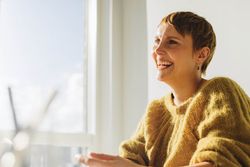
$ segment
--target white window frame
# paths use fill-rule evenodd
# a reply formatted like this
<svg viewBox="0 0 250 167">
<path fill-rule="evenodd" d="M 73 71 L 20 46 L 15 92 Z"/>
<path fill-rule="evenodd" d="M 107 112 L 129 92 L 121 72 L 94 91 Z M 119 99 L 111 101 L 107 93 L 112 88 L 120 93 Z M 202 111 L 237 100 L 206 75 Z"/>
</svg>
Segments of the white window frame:
<svg viewBox="0 0 250 167">
<path fill-rule="evenodd" d="M 96 64 L 97 68 L 96 75 L 96 118 L 96 132 L 94 138 L 94 145 L 93 150 L 99 152 L 103 152 L 113 154 L 118 154 L 118 148 L 123 136 L 123 121 L 122 117 L 123 113 L 122 109 L 123 99 L 123 70 L 122 39 L 122 1 L 118 0 L 96 0 L 97 4 L 97 43 Z"/>
</svg>

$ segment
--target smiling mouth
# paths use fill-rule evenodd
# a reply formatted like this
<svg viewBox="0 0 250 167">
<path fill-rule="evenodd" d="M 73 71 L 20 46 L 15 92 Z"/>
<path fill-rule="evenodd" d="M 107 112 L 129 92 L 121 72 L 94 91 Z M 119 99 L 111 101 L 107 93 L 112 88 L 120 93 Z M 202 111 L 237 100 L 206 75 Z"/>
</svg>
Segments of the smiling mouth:
<svg viewBox="0 0 250 167">
<path fill-rule="evenodd" d="M 173 63 L 169 62 L 165 62 L 161 63 L 158 63 L 157 66 L 158 70 L 162 70 L 167 69 L 172 66 L 173 66 Z"/>
</svg>

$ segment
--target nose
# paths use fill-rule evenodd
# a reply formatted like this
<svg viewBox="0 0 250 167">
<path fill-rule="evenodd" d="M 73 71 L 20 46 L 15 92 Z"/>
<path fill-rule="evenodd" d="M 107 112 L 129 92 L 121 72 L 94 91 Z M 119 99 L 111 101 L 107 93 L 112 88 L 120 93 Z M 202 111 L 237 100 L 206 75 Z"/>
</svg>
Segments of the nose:
<svg viewBox="0 0 250 167">
<path fill-rule="evenodd" d="M 154 52 L 158 55 L 165 55 L 166 53 L 166 52 L 163 45 L 161 44 L 163 43 L 159 43 L 158 46 L 157 45 L 154 49 Z"/>
</svg>

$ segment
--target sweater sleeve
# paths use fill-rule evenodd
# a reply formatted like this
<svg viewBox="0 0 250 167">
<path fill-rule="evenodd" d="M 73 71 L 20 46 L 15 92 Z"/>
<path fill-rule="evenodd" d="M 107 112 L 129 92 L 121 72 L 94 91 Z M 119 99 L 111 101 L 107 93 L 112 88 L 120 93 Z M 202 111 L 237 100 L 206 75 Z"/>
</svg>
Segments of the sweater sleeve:
<svg viewBox="0 0 250 167">
<path fill-rule="evenodd" d="M 205 161 L 212 162 L 216 166 L 223 167 L 228 166 L 232 167 L 245 166 L 250 166 L 250 101 L 248 96 L 244 92 L 237 84 L 232 81 L 227 80 L 221 82 L 214 92 L 210 92 L 207 100 L 208 104 L 204 112 L 204 119 L 200 123 L 198 127 L 198 134 L 200 139 L 197 145 L 197 148 L 192 157 L 190 163 L 191 164 L 197 163 Z"/>
<path fill-rule="evenodd" d="M 119 148 L 119 153 L 121 157 L 128 159 L 138 164 L 143 165 L 147 165 L 149 160 L 148 160 L 145 149 L 145 145 L 144 130 L 144 119 L 145 121 L 144 117 L 140 122 L 137 129 L 135 133 L 131 138 L 127 140 L 122 142 Z"/>
</svg>

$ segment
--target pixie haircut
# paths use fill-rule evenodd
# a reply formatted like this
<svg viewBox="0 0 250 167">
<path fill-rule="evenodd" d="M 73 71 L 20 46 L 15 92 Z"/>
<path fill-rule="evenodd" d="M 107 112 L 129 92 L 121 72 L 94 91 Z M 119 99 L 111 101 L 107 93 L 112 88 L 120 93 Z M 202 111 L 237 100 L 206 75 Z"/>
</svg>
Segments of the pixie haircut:
<svg viewBox="0 0 250 167">
<path fill-rule="evenodd" d="M 193 43 L 193 48 L 195 51 L 200 49 L 204 47 L 208 47 L 210 50 L 210 54 L 201 67 L 201 70 L 202 74 L 205 74 L 208 65 L 213 57 L 216 45 L 216 36 L 211 25 L 206 19 L 191 12 L 174 12 L 163 18 L 160 24 L 164 23 L 168 23 L 174 26 L 177 32 L 181 34 L 183 36 L 187 35 L 191 35 Z"/>
</svg>

